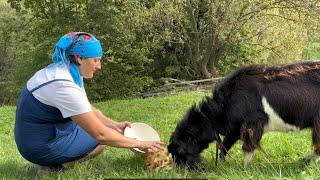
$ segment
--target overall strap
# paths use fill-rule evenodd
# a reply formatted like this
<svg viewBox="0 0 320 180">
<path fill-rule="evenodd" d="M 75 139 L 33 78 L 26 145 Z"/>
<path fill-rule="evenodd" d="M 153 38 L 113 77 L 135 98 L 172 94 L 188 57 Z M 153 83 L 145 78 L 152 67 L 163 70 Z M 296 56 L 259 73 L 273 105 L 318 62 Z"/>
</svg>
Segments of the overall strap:
<svg viewBox="0 0 320 180">
<path fill-rule="evenodd" d="M 36 87 L 31 90 L 30 89 L 30 93 L 32 93 L 36 90 L 46 85 L 56 81 L 66 81 L 73 82 L 71 80 L 63 79 L 55 79 L 50 81 L 49 81 L 40 85 Z"/>
</svg>

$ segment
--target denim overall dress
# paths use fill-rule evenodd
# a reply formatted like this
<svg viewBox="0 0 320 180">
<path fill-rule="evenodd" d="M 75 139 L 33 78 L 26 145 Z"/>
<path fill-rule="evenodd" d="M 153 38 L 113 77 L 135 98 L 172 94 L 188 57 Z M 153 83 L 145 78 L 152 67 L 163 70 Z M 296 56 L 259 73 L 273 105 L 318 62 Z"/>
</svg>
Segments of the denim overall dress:
<svg viewBox="0 0 320 180">
<path fill-rule="evenodd" d="M 16 119 L 14 133 L 17 146 L 20 153 L 24 158 L 33 163 L 45 166 L 60 166 L 64 163 L 74 161 L 82 158 L 86 156 L 98 146 L 99 142 L 92 137 L 85 131 L 69 118 L 63 118 L 61 112 L 56 108 L 42 103 L 31 94 L 38 89 L 46 85 L 55 81 L 69 81 L 71 80 L 60 79 L 56 79 L 40 85 L 37 87 L 29 91 L 25 86 L 23 89 L 17 105 L 16 114 Z"/>
</svg>

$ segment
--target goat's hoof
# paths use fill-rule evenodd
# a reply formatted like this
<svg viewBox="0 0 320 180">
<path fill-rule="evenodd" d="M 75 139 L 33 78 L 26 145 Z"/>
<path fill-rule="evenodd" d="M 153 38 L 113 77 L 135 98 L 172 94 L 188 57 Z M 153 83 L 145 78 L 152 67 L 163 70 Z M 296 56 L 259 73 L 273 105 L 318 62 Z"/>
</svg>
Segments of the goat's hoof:
<svg viewBox="0 0 320 180">
<path fill-rule="evenodd" d="M 306 165 L 310 163 L 310 159 L 309 159 L 305 157 L 300 159 L 299 158 L 298 163 L 300 163 Z"/>
<path fill-rule="evenodd" d="M 222 153 L 219 154 L 219 159 L 224 162 L 226 159 L 226 155 Z"/>
</svg>

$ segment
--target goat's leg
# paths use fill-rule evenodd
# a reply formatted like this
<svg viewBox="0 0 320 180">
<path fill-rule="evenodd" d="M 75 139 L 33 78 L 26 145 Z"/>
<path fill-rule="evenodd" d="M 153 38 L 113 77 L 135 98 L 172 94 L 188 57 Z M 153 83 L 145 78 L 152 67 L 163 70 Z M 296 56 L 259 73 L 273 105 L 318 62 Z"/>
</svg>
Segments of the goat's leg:
<svg viewBox="0 0 320 180">
<path fill-rule="evenodd" d="M 252 159 L 255 149 L 260 148 L 260 144 L 259 144 L 262 137 L 263 131 L 263 129 L 261 125 L 255 122 L 254 123 L 246 124 L 241 128 L 241 139 L 243 140 L 243 144 L 242 148 L 245 153 L 244 161 L 244 165 L 247 166 L 252 160 Z"/>
<path fill-rule="evenodd" d="M 221 160 L 225 160 L 225 158 L 227 154 L 230 149 L 237 141 L 240 137 L 238 134 L 231 134 L 233 135 L 229 135 L 224 138 L 221 149 L 221 152 L 219 156 Z"/>
<path fill-rule="evenodd" d="M 309 160 L 316 161 L 314 162 L 319 163 L 320 161 L 320 119 L 318 119 L 313 122 L 312 135 L 313 152 L 305 158 L 307 158 Z"/>
</svg>

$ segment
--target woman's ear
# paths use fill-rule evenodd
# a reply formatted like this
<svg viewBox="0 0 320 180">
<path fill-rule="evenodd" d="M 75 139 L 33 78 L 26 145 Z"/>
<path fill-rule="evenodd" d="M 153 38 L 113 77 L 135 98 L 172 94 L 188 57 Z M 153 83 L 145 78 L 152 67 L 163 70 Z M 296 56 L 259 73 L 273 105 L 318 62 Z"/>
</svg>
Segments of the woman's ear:
<svg viewBox="0 0 320 180">
<path fill-rule="evenodd" d="M 74 64 L 80 66 L 78 65 L 82 64 L 82 61 L 79 55 L 69 55 L 69 58 L 70 62 Z"/>
<path fill-rule="evenodd" d="M 75 57 L 75 61 L 76 61 L 78 65 L 81 65 L 83 60 L 79 57 Z"/>
</svg>

